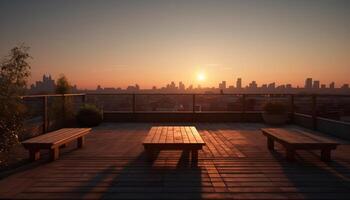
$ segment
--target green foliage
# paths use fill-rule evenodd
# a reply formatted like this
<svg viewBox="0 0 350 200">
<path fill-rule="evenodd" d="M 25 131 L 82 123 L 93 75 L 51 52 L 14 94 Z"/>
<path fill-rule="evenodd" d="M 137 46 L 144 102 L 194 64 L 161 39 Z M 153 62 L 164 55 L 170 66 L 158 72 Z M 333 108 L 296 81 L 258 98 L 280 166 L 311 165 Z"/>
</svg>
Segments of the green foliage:
<svg viewBox="0 0 350 200">
<path fill-rule="evenodd" d="M 11 49 L 9 55 L 2 60 L 0 64 L 0 124 L 0 152 L 5 152 L 9 151 L 14 144 L 18 143 L 18 138 L 23 130 L 23 126 L 25 107 L 22 103 L 20 96 L 24 94 L 27 84 L 27 80 L 30 75 L 30 66 L 27 60 L 31 57 L 28 53 L 29 48 L 23 45 Z"/>
<path fill-rule="evenodd" d="M 282 114 L 286 114 L 287 112 L 287 106 L 284 104 L 280 102 L 268 102 L 264 105 L 264 109 L 265 113 L 271 114 L 275 114 L 277 115 Z"/>
<path fill-rule="evenodd" d="M 68 81 L 68 80 L 65 75 L 61 74 L 59 78 L 57 79 L 55 92 L 58 94 L 66 94 L 71 92 L 71 86 Z"/>
<path fill-rule="evenodd" d="M 86 127 L 96 126 L 100 124 L 101 123 L 103 119 L 103 115 L 101 110 L 96 107 L 95 105 L 91 104 L 84 104 L 80 109 L 78 112 L 77 117 L 77 121 L 79 125 Z"/>
<path fill-rule="evenodd" d="M 52 111 L 50 114 L 50 119 L 53 119 L 55 122 L 55 126 L 59 127 L 66 126 L 70 126 L 71 124 L 72 119 L 74 119 L 74 111 L 73 113 L 74 108 L 73 101 L 71 97 L 67 97 L 61 96 L 63 97 L 54 97 L 54 99 L 52 105 Z M 59 78 L 58 78 L 56 82 L 56 86 L 55 90 L 56 94 L 66 94 L 71 93 L 71 86 L 67 78 L 64 74 L 61 74 Z"/>
</svg>

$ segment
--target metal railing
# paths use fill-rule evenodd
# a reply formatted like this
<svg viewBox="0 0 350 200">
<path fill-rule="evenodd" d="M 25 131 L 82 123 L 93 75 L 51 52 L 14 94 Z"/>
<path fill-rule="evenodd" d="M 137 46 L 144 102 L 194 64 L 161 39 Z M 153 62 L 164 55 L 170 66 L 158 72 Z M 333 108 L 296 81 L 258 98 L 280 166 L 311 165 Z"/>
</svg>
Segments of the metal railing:
<svg viewBox="0 0 350 200">
<path fill-rule="evenodd" d="M 97 99 L 107 96 L 118 97 L 124 96 L 128 98 L 127 103 L 128 109 L 123 111 L 127 113 L 133 113 L 146 112 L 138 108 L 138 98 L 143 100 L 148 96 L 173 96 L 171 97 L 181 96 L 191 102 L 187 104 L 186 111 L 188 113 L 199 113 L 204 112 L 195 107 L 200 104 L 201 97 L 217 97 L 223 99 L 226 97 L 231 97 L 237 99 L 234 105 L 236 110 L 233 111 L 235 112 L 243 114 L 247 112 L 260 112 L 263 110 L 252 110 L 249 106 L 249 100 L 260 98 L 264 101 L 282 98 L 283 102 L 289 105 L 289 111 L 291 115 L 291 120 L 293 121 L 295 114 L 299 113 L 296 105 L 298 102 L 298 98 L 304 98 L 305 102 L 309 100 L 310 104 L 303 107 L 310 109 L 311 112 L 305 114 L 311 115 L 312 121 L 312 125 L 313 129 L 317 129 L 318 107 L 318 100 L 324 98 L 332 99 L 347 98 L 350 100 L 350 95 L 319 94 L 258 94 L 210 94 L 176 93 L 104 93 L 83 93 L 79 94 L 71 94 L 37 95 L 33 95 L 21 96 L 24 101 L 31 99 L 37 99 L 41 101 L 42 107 L 42 115 L 43 131 L 48 132 L 48 115 L 50 111 L 48 107 L 48 98 L 62 98 L 62 113 L 66 109 L 65 104 L 66 98 L 70 97 L 75 98 L 81 98 L 81 103 L 97 103 L 93 101 L 88 100 L 93 97 Z M 227 110 L 222 110 L 220 112 L 234 112 Z M 180 112 L 182 111 L 166 111 L 164 112 Z M 218 112 L 212 109 L 211 113 Z M 147 112 L 160 112 L 156 110 Z M 105 110 L 106 113 L 109 110 Z M 113 104 L 112 100 L 111 104 Z"/>
</svg>

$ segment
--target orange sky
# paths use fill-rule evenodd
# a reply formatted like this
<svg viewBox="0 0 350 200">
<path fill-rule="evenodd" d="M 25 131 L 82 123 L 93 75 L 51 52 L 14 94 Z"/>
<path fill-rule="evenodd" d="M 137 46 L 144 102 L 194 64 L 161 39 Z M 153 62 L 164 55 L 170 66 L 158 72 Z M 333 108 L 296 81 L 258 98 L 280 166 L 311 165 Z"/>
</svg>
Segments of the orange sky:
<svg viewBox="0 0 350 200">
<path fill-rule="evenodd" d="M 259 84 L 273 82 L 304 86 L 305 77 L 311 77 L 327 84 L 334 80 L 338 85 L 350 82 L 348 76 L 350 72 L 350 22 L 349 1 L 329 1 L 325 0 L 295 1 L 291 2 L 273 0 L 263 1 L 177 1 L 173 2 L 161 1 L 132 2 L 126 1 L 76 1 L 53 2 L 41 1 L 18 4 L 14 1 L 0 2 L 0 25 L 7 28 L 3 30 L 0 39 L 0 52 L 2 57 L 14 45 L 24 42 L 31 47 L 32 61 L 32 73 L 31 82 L 39 80 L 44 73 L 56 76 L 63 73 L 80 88 L 95 88 L 99 84 L 105 87 L 124 87 L 137 83 L 143 88 L 158 87 L 173 81 L 182 81 L 187 85 L 217 86 L 224 79 L 231 86 L 239 76 L 243 79 L 243 85 L 255 79 Z M 206 74 L 206 80 L 200 82 L 195 79 L 200 71 Z M 5 18 L 12 13 L 13 19 Z"/>
</svg>

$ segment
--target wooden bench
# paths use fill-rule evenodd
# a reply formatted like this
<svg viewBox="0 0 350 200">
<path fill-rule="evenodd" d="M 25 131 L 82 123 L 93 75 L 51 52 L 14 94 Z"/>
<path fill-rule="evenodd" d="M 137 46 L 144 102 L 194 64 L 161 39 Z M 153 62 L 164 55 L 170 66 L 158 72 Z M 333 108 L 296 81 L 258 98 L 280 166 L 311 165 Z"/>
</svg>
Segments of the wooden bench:
<svg viewBox="0 0 350 200">
<path fill-rule="evenodd" d="M 201 150 L 205 144 L 205 143 L 198 132 L 195 127 L 191 126 L 158 126 L 156 127 L 152 127 L 147 136 L 143 142 L 144 148 L 150 160 L 154 159 L 156 154 L 161 150 L 183 150 L 185 155 L 187 154 L 189 158 L 189 151 L 192 155 L 192 162 L 197 164 L 198 160 L 198 150 Z"/>
<path fill-rule="evenodd" d="M 58 159 L 59 155 L 59 147 L 65 145 L 70 142 L 76 139 L 78 148 L 82 148 L 84 144 L 84 136 L 90 132 L 91 128 L 64 128 L 59 130 L 47 133 L 30 139 L 22 142 L 25 149 L 29 150 L 29 156 L 31 161 L 34 161 L 40 159 L 40 149 L 50 149 L 50 160 L 54 160 Z"/>
<path fill-rule="evenodd" d="M 274 141 L 279 142 L 286 150 L 286 154 L 287 160 L 291 161 L 295 160 L 295 150 L 321 150 L 321 160 L 326 161 L 331 161 L 331 150 L 335 150 L 339 143 L 329 139 L 311 134 L 297 129 L 285 128 L 265 128 L 261 129 L 262 133 L 267 137 L 267 145 L 269 150 L 274 150 Z"/>
</svg>

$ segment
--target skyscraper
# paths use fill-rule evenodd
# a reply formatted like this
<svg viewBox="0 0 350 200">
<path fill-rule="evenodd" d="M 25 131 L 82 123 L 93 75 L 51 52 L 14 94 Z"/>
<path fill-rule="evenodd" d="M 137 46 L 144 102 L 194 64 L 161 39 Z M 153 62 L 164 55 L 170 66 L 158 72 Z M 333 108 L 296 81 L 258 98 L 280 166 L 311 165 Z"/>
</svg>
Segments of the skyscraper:
<svg viewBox="0 0 350 200">
<path fill-rule="evenodd" d="M 330 89 L 334 89 L 335 87 L 335 83 L 333 82 L 331 82 L 329 86 Z"/>
<path fill-rule="evenodd" d="M 241 78 L 237 78 L 236 84 L 236 88 L 239 89 L 243 88 L 242 87 L 242 79 Z"/>
<path fill-rule="evenodd" d="M 313 82 L 313 89 L 319 89 L 320 87 L 320 81 L 316 80 Z"/>
<path fill-rule="evenodd" d="M 311 89 L 312 87 L 312 78 L 307 78 L 305 81 L 305 89 Z"/>
<path fill-rule="evenodd" d="M 221 81 L 223 82 L 219 84 L 219 89 L 226 89 L 226 81 Z"/>
</svg>

